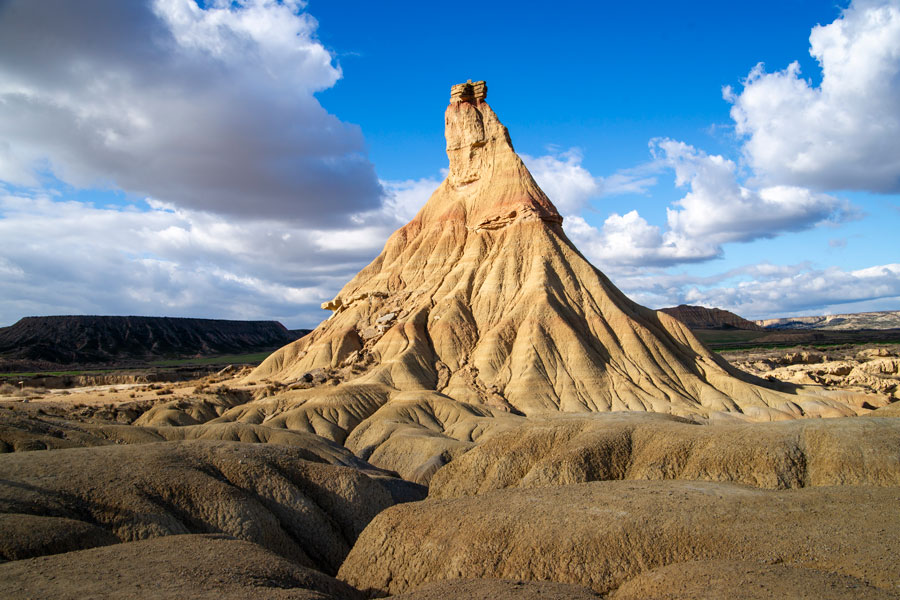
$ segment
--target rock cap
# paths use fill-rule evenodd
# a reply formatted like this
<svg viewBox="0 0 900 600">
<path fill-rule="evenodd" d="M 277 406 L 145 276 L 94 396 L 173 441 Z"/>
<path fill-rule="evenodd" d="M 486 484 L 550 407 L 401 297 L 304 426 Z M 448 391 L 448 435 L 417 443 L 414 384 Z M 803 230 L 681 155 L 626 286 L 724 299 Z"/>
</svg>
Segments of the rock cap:
<svg viewBox="0 0 900 600">
<path fill-rule="evenodd" d="M 451 92 L 450 103 L 462 102 L 485 101 L 487 94 L 487 86 L 486 82 L 482 80 L 473 83 L 470 78 L 467 82 L 451 86 Z"/>
</svg>

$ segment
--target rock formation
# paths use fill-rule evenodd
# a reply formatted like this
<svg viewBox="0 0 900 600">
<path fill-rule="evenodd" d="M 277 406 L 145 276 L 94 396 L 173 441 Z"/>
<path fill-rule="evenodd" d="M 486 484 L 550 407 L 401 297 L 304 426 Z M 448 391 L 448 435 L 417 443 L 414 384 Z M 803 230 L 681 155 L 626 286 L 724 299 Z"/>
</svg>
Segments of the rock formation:
<svg viewBox="0 0 900 600">
<path fill-rule="evenodd" d="M 722 422 L 708 427 L 666 415 L 642 413 L 618 413 L 607 415 L 569 415 L 565 418 L 533 419 L 515 430 L 498 434 L 440 469 L 430 483 L 429 498 L 446 498 L 477 495 L 493 489 L 540 487 L 606 480 L 700 480 L 738 483 L 767 489 L 787 489 L 843 485 L 900 486 L 900 424 L 894 419 L 867 418 L 794 420 L 775 423 Z"/>
<path fill-rule="evenodd" d="M 827 600 L 850 599 L 885 600 L 896 599 L 897 595 L 889 590 L 874 587 L 862 579 L 811 569 L 768 562 L 714 560 L 684 562 L 655 569 L 630 580 L 609 596 L 610 600 L 694 600 L 698 598 L 738 600 L 760 600 L 780 598 Z"/>
<path fill-rule="evenodd" d="M 851 345 L 840 347 L 828 348 L 827 353 L 806 350 L 789 352 L 763 349 L 733 352 L 729 354 L 731 364 L 751 374 L 776 380 L 806 385 L 820 385 L 830 389 L 840 389 L 864 393 L 874 398 L 880 395 L 888 402 L 897 402 L 900 398 L 900 345 L 882 345 L 861 349 Z"/>
<path fill-rule="evenodd" d="M 562 218 L 514 151 L 508 132 L 485 100 L 486 86 L 482 82 L 454 85 L 445 119 L 449 174 L 416 216 L 389 238 L 382 253 L 323 306 L 334 314 L 311 334 L 275 352 L 252 373 L 248 381 L 272 381 L 288 386 L 280 400 L 245 406 L 224 415 L 223 419 L 278 421 L 282 426 L 306 428 L 339 441 L 386 402 L 456 402 L 520 414 L 633 410 L 704 416 L 719 411 L 744 412 L 761 419 L 820 414 L 823 406 L 839 415 L 857 412 L 833 397 L 806 397 L 740 373 L 705 348 L 682 323 L 664 313 L 649 310 L 629 300 L 573 246 L 562 229 Z"/>
<path fill-rule="evenodd" d="M 763 331 L 763 327 L 729 311 L 717 308 L 708 308 L 701 306 L 686 305 L 682 304 L 676 307 L 663 308 L 659 310 L 674 317 L 692 329 L 737 329 L 759 331 Z"/>
</svg>

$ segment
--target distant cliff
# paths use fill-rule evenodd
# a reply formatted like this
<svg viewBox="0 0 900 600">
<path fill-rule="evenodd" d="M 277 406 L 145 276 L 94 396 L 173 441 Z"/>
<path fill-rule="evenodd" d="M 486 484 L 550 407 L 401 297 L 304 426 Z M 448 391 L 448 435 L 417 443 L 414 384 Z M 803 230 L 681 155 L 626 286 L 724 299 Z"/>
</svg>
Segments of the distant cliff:
<svg viewBox="0 0 900 600">
<path fill-rule="evenodd" d="M 876 330 L 900 328 L 900 311 L 881 311 L 832 315 L 796 317 L 760 320 L 755 322 L 766 329 L 816 329 L 839 330 L 856 330 L 865 329 Z"/>
<path fill-rule="evenodd" d="M 241 354 L 275 349 L 293 341 L 305 334 L 307 330 L 289 330 L 276 321 L 239 321 L 189 318 L 118 316 L 49 316 L 45 317 L 27 317 L 8 327 L 0 328 L 0 358 L 7 360 L 43 362 L 61 364 L 85 364 L 152 360 L 159 358 L 187 357 L 223 354 Z"/>
<path fill-rule="evenodd" d="M 709 309 L 701 306 L 681 305 L 674 307 L 659 309 L 676 318 L 692 329 L 734 329 L 762 331 L 763 327 L 751 321 L 745 319 L 731 312 L 716 308 Z"/>
</svg>

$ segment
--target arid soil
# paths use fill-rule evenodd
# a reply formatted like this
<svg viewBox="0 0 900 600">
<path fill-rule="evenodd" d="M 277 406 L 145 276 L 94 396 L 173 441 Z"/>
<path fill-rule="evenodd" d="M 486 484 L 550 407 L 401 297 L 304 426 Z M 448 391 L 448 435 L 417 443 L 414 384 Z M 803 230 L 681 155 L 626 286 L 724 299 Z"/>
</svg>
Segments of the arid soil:
<svg viewBox="0 0 900 600">
<path fill-rule="evenodd" d="M 671 564 L 693 561 L 728 560 L 783 564 L 847 576 L 896 593 L 900 582 L 894 554 L 900 549 L 900 519 L 896 519 L 896 504 L 900 499 L 900 487 L 847 486 L 778 491 L 762 490 L 733 484 L 685 481 L 611 481 L 538 488 L 498 490 L 471 497 L 397 505 L 379 514 L 365 530 L 341 567 L 338 577 L 356 587 L 376 594 L 401 593 L 429 581 L 454 578 L 496 578 L 579 583 L 605 595 L 645 572 Z"/>
</svg>

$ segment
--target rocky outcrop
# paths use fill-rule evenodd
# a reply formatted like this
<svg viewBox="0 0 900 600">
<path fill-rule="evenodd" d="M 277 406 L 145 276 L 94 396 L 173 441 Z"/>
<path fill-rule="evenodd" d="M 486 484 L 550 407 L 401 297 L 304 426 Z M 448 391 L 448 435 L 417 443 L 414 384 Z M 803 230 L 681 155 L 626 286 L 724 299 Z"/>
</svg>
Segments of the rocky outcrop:
<svg viewBox="0 0 900 600">
<path fill-rule="evenodd" d="M 701 425 L 665 415 L 613 413 L 587 416 L 561 416 L 530 420 L 517 428 L 494 435 L 438 471 L 431 481 L 429 498 L 472 496 L 503 488 L 528 488 L 606 480 L 660 480 L 675 479 L 731 482 L 772 489 L 844 485 L 900 486 L 900 421 L 893 419 L 822 419 L 761 423 L 727 422 Z"/>
<path fill-rule="evenodd" d="M 717 308 L 708 308 L 701 306 L 682 305 L 675 307 L 663 308 L 659 310 L 674 317 L 692 329 L 733 329 L 763 331 L 762 327 L 731 312 Z"/>
<path fill-rule="evenodd" d="M 733 365 L 756 376 L 803 385 L 819 385 L 831 389 L 863 393 L 857 400 L 866 403 L 873 409 L 900 400 L 900 346 L 889 345 L 858 350 L 852 346 L 829 349 L 827 353 L 807 350 L 790 352 L 776 351 L 748 351 L 731 353 L 729 357 Z"/>
<path fill-rule="evenodd" d="M 877 600 L 897 599 L 897 595 L 892 591 L 875 587 L 860 578 L 778 563 L 773 560 L 763 562 L 712 560 L 677 563 L 644 573 L 626 583 L 610 596 L 610 600 L 694 600 L 698 598 L 730 600 L 766 600 L 774 598 L 829 600 L 848 600 L 862 598 Z"/>
</svg>

